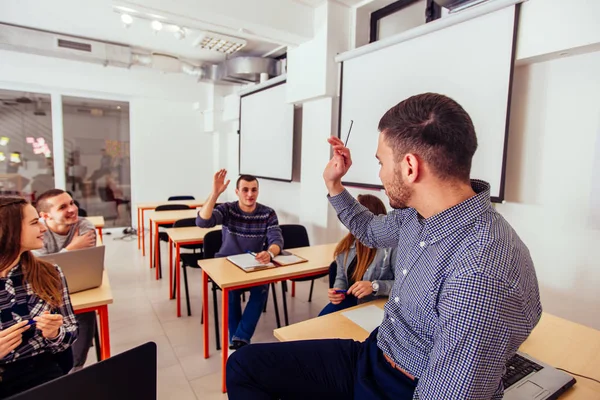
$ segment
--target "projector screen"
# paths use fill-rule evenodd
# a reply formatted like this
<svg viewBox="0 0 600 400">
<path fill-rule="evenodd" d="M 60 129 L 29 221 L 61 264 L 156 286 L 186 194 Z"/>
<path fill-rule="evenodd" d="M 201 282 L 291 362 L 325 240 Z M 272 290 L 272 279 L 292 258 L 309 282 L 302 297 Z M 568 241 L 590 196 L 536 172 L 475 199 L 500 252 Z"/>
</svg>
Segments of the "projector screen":
<svg viewBox="0 0 600 400">
<path fill-rule="evenodd" d="M 241 96 L 240 101 L 240 135 L 239 166 L 240 174 L 249 174 L 262 178 L 286 181 L 292 181 L 294 105 L 286 103 L 286 86 L 285 82 Z"/>
<path fill-rule="evenodd" d="M 477 133 L 478 147 L 473 161 L 471 177 L 489 182 L 491 186 L 491 195 L 494 201 L 501 201 L 504 196 L 504 166 L 507 136 L 510 89 L 513 69 L 518 9 L 515 5 L 506 8 L 343 61 L 342 72 L 339 136 L 345 142 L 352 119 L 354 121 L 348 144 L 353 160 L 353 166 L 345 177 L 346 185 L 382 187 L 378 176 L 379 166 L 375 156 L 377 146 L 378 124 L 380 119 L 388 109 L 410 96 L 426 92 L 434 92 L 446 95 L 457 101 L 471 116 Z"/>
</svg>

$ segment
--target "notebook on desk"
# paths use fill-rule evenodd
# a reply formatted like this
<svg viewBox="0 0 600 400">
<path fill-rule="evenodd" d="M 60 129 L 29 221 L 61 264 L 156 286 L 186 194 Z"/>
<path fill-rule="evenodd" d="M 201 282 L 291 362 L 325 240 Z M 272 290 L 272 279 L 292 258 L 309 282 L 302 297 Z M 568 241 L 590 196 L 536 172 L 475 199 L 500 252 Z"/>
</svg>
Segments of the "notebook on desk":
<svg viewBox="0 0 600 400">
<path fill-rule="evenodd" d="M 226 259 L 246 272 L 250 272 L 283 266 L 293 265 L 298 263 L 307 262 L 307 260 L 303 258 L 286 251 L 283 251 L 280 255 L 276 256 L 270 263 L 265 264 L 257 262 L 254 255 L 246 253 L 227 257 Z"/>
</svg>

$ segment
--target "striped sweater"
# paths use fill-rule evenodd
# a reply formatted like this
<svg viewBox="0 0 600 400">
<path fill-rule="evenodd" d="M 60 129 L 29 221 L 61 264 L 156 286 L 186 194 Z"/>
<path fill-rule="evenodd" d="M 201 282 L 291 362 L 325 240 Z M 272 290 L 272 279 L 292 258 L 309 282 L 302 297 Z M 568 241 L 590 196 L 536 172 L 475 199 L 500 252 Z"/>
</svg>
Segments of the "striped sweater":
<svg viewBox="0 0 600 400">
<path fill-rule="evenodd" d="M 279 227 L 277 215 L 273 209 L 258 203 L 255 209 L 252 213 L 247 213 L 241 210 L 237 201 L 236 202 L 224 203 L 219 205 L 214 208 L 211 218 L 206 220 L 202 218 L 198 215 L 196 221 L 197 226 L 204 228 L 214 227 L 216 225 L 222 225 L 222 231 L 223 243 L 219 251 L 214 257 L 226 257 L 232 255 L 245 253 L 247 251 L 260 252 L 275 244 L 283 250 L 283 240 L 281 228 Z"/>
</svg>

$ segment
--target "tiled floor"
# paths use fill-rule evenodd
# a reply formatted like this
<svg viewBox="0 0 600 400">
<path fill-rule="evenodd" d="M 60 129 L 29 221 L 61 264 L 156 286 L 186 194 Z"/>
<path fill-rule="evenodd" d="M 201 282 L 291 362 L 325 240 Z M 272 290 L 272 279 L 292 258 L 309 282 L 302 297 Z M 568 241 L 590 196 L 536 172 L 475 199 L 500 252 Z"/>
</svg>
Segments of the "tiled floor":
<svg viewBox="0 0 600 400">
<path fill-rule="evenodd" d="M 204 359 L 202 353 L 202 327 L 200 323 L 201 303 L 201 274 L 199 270 L 189 270 L 192 316 L 187 317 L 184 300 L 182 306 L 183 317 L 177 319 L 175 300 L 168 300 L 168 257 L 163 257 L 163 273 L 166 278 L 156 282 L 154 272 L 149 269 L 148 261 L 137 248 L 137 241 L 113 240 L 123 235 L 117 230 L 111 235 L 105 235 L 106 255 L 105 265 L 109 273 L 115 303 L 109 306 L 111 349 L 113 355 L 148 341 L 155 341 L 158 346 L 158 400 L 222 399 L 227 397 L 221 394 L 220 352 L 215 351 L 212 311 L 210 315 L 211 332 L 211 358 Z M 288 298 L 288 307 L 291 323 L 315 317 L 327 302 L 327 284 L 325 280 L 316 281 L 312 303 L 307 303 L 310 282 L 296 284 L 296 298 Z M 276 325 L 272 300 L 270 296 L 267 311 L 263 314 L 253 338 L 254 342 L 276 341 L 272 333 Z M 94 348 L 89 352 L 88 363 L 96 362 Z M 282 321 L 281 286 L 277 285 L 278 297 Z M 168 254 L 163 243 L 163 255 Z"/>
</svg>

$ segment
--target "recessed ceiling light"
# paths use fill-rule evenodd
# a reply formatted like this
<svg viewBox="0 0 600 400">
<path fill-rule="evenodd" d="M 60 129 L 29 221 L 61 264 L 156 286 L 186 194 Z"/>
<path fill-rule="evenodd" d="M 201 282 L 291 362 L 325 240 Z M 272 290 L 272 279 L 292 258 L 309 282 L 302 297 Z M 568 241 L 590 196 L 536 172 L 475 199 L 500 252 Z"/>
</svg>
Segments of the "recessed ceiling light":
<svg viewBox="0 0 600 400">
<path fill-rule="evenodd" d="M 185 38 L 186 36 L 186 32 L 185 28 L 180 28 L 182 27 L 174 26 L 175 30 L 174 35 L 176 39 L 181 40 Z"/>
<path fill-rule="evenodd" d="M 133 19 L 131 15 L 127 14 L 122 14 L 121 17 L 121 21 L 127 26 L 131 25 L 133 23 Z"/>
<path fill-rule="evenodd" d="M 160 21 L 154 20 L 151 24 L 153 30 L 158 31 L 162 30 L 163 26 L 163 25 Z"/>
</svg>

